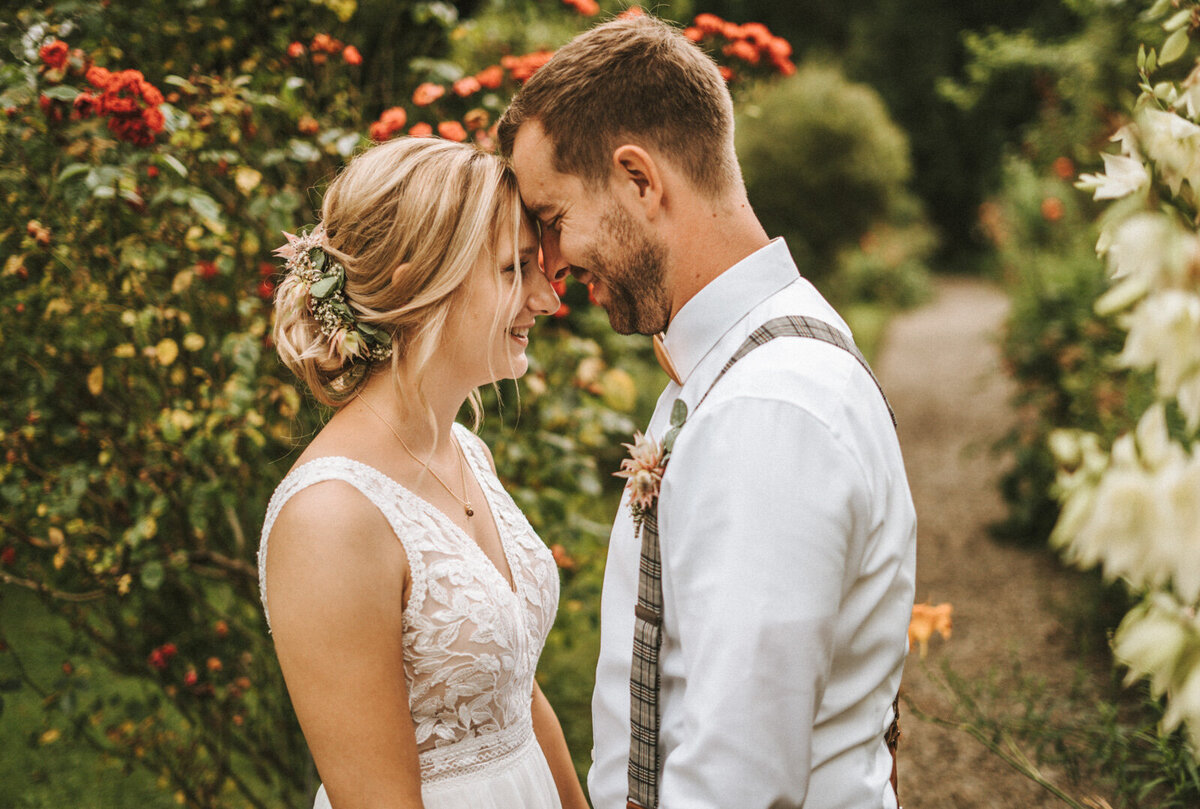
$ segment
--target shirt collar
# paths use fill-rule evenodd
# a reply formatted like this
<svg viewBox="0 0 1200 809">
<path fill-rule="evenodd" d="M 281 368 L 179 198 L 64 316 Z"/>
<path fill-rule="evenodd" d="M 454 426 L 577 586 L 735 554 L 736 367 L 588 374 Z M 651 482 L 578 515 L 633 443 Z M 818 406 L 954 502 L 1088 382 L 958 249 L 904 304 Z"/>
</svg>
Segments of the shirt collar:
<svg viewBox="0 0 1200 809">
<path fill-rule="evenodd" d="M 663 342 L 681 380 L 684 384 L 700 362 L 724 335 L 755 306 L 784 287 L 798 279 L 799 272 L 783 238 L 778 237 L 721 273 L 691 298 L 672 319 Z"/>
</svg>

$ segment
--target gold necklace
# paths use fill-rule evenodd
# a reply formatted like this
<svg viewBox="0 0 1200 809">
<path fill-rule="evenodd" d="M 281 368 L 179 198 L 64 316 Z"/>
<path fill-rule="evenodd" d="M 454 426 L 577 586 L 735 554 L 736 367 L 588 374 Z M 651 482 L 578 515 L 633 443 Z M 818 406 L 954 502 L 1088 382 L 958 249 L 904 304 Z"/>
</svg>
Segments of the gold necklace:
<svg viewBox="0 0 1200 809">
<path fill-rule="evenodd" d="M 466 499 L 467 489 L 465 469 L 466 465 L 466 460 L 460 445 L 452 436 L 451 441 L 455 448 L 460 460 L 460 475 L 464 496 L 460 498 L 431 467 L 426 461 L 425 468 L 444 489 L 462 506 L 467 517 L 473 517 L 475 512 L 470 502 Z M 407 453 L 418 463 L 422 463 L 421 459 L 414 453 L 390 422 L 383 417 L 360 393 L 355 395 L 380 421 L 384 423 L 398 440 Z"/>
</svg>

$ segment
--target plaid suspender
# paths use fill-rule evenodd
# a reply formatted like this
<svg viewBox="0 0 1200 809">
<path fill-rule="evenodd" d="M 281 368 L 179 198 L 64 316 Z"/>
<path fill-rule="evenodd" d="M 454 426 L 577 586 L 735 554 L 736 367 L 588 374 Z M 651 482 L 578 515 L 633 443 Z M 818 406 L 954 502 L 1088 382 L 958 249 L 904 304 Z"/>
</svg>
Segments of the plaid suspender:
<svg viewBox="0 0 1200 809">
<path fill-rule="evenodd" d="M 640 527 L 642 541 L 630 682 L 631 702 L 630 722 L 631 738 L 628 772 L 629 791 L 627 809 L 657 809 L 660 765 L 658 742 L 660 715 L 658 701 L 660 686 L 659 659 L 663 614 L 662 573 L 657 521 L 657 498 L 647 511 Z M 817 319 L 791 316 L 772 319 L 755 330 L 742 344 L 721 370 L 695 407 L 700 405 L 723 376 L 741 359 L 755 349 L 778 337 L 794 336 L 820 340 L 842 349 L 854 356 L 871 377 L 883 396 L 883 391 L 861 352 L 844 333 Z M 885 738 L 893 755 L 893 788 L 895 788 L 895 742 L 898 737 L 898 703 L 893 703 L 894 719 Z M 683 426 L 687 412 L 682 400 L 676 400 L 671 419 L 673 433 Z M 896 424 L 894 412 L 884 396 L 892 422 Z M 665 443 L 669 446 L 674 437 L 670 434 Z"/>
</svg>

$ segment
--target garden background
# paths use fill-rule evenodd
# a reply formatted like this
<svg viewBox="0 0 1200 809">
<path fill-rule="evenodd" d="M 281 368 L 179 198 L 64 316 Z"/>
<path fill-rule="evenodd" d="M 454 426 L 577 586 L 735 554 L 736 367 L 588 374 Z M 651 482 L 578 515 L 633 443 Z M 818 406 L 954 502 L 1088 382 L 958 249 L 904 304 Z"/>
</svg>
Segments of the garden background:
<svg viewBox="0 0 1200 809">
<path fill-rule="evenodd" d="M 359 148 L 401 134 L 473 140 L 488 149 L 508 97 L 560 45 L 601 18 L 642 11 L 610 0 L 275 0 L 152 0 L 139 4 L 79 0 L 0 11 L 0 595 L 0 807 L 302 807 L 318 783 L 275 664 L 259 602 L 254 552 L 268 496 L 325 416 L 277 361 L 268 340 L 280 234 L 313 222 L 323 186 Z M 968 516 L 990 523 L 984 542 L 1037 571 L 1021 597 L 1046 601 L 1058 667 L 1047 677 L 1021 673 L 1018 651 L 985 668 L 943 653 L 986 635 L 1020 642 L 1009 615 L 978 616 L 924 651 L 933 623 L 918 624 L 906 684 L 917 770 L 901 771 L 907 806 L 1032 806 L 1000 780 L 984 780 L 988 796 L 967 804 L 955 785 L 980 776 L 938 748 L 921 727 L 948 726 L 958 747 L 987 751 L 1044 799 L 1078 807 L 1199 806 L 1200 548 L 1200 250 L 1195 235 L 1200 155 L 1194 0 L 865 1 L 848 6 L 812 0 L 681 0 L 653 6 L 719 59 L 736 101 L 739 153 L 753 204 L 771 234 L 785 235 L 802 269 L 839 307 L 896 392 L 955 355 L 955 346 L 916 342 L 903 365 L 886 361 L 914 322 L 1002 322 L 980 338 L 996 356 L 968 373 L 1002 380 L 985 446 L 968 442 L 998 514 L 981 507 Z M 535 330 L 528 376 L 490 393 L 483 431 L 505 483 L 556 556 L 564 594 L 538 677 L 562 721 L 580 773 L 586 773 L 600 585 L 622 442 L 645 423 L 664 380 L 644 338 L 614 336 L 584 287 L 569 282 L 561 311 Z M 929 460 L 898 406 L 911 476 L 962 458 Z M 931 435 L 951 417 L 919 418 L 943 388 L 911 393 L 913 420 Z M 962 564 L 993 559 L 992 581 L 1016 570 L 975 547 Z M 972 605 L 956 597 L 956 615 L 973 616 Z"/>
</svg>

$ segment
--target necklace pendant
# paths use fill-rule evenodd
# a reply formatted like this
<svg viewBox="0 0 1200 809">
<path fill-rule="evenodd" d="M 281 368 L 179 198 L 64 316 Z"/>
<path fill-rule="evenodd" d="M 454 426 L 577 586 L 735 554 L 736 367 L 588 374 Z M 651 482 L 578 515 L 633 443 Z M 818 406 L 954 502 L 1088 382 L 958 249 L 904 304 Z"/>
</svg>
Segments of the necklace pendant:
<svg viewBox="0 0 1200 809">
<path fill-rule="evenodd" d="M 468 503 L 464 505 L 465 514 L 468 518 L 473 516 L 475 512 L 472 506 Z"/>
</svg>

